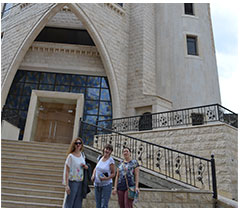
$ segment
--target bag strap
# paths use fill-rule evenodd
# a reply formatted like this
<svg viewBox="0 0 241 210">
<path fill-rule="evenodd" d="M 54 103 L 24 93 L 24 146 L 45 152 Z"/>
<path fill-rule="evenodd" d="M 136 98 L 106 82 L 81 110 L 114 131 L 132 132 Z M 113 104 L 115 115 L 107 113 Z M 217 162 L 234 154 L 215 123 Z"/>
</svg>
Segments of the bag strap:
<svg viewBox="0 0 241 210">
<path fill-rule="evenodd" d="M 125 166 L 124 165 L 124 160 L 123 163 L 123 167 L 126 173 L 125 174 L 125 178 L 127 187 L 129 190 L 129 187 L 127 177 L 127 170 Z"/>
</svg>

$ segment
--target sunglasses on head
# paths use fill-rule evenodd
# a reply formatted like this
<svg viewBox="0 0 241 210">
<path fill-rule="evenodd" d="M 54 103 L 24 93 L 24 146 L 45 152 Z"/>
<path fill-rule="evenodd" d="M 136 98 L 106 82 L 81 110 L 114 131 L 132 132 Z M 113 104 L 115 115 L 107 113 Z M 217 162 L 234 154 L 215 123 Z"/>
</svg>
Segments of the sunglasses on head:
<svg viewBox="0 0 241 210">
<path fill-rule="evenodd" d="M 75 142 L 75 145 L 82 145 L 82 142 Z"/>
</svg>

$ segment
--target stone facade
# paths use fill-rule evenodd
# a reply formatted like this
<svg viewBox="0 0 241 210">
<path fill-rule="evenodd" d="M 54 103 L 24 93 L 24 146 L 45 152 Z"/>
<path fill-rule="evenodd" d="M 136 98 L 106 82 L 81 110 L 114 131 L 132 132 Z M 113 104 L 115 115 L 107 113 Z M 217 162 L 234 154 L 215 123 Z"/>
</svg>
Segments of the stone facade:
<svg viewBox="0 0 241 210">
<path fill-rule="evenodd" d="M 140 189 L 140 193 L 138 201 L 134 206 L 134 208 L 213 208 L 215 205 L 215 200 L 213 200 L 212 195 L 208 192 L 204 191 L 188 190 L 178 190 L 174 191 L 170 190 L 162 190 L 144 189 Z M 95 208 L 94 194 L 94 190 L 92 187 L 91 193 L 87 195 L 87 199 L 83 199 L 83 207 Z M 109 204 L 109 208 L 118 208 L 119 206 L 117 196 L 112 195 Z"/>
<path fill-rule="evenodd" d="M 2 27 L 1 79 L 2 85 L 1 94 L 2 108 L 5 103 L 12 83 L 18 69 L 101 76 L 107 76 L 111 92 L 113 118 L 135 115 L 140 115 L 146 112 L 156 112 L 215 103 L 221 103 L 211 22 L 209 4 L 194 4 L 194 15 L 184 15 L 184 4 L 123 4 L 123 7 L 113 3 L 86 4 L 76 3 L 46 3 L 42 4 L 28 3 L 20 3 L 13 6 L 8 15 L 1 19 Z M 217 162 L 218 188 L 220 194 L 230 198 L 237 198 L 237 130 L 223 125 L 219 125 L 150 131 L 129 134 L 139 138 L 177 149 L 209 158 L 213 152 Z M 84 46 L 54 43 L 42 43 L 34 41 L 45 26 L 87 30 L 96 46 Z M 208 195 L 203 204 L 198 197 L 189 205 L 188 201 L 191 195 L 187 193 L 183 195 L 177 195 L 186 201 L 181 204 L 173 202 L 179 199 L 172 194 L 166 192 L 171 198 L 166 204 L 161 192 L 157 192 L 163 203 L 163 207 L 212 207 L 212 202 Z M 198 41 L 198 56 L 187 55 L 186 35 L 196 36 Z M 161 207 L 159 199 L 154 206 L 146 206 L 140 202 L 140 207 Z M 150 199 L 157 196 L 150 196 L 152 192 L 149 192 Z M 140 196 L 145 196 L 144 192 Z"/>
<path fill-rule="evenodd" d="M 4 105 L 8 92 L 17 69 L 24 67 L 31 54 L 32 62 L 37 65 L 38 56 L 47 56 L 39 51 L 32 52 L 33 47 L 38 43 L 32 43 L 44 26 L 86 29 L 95 43 L 97 51 L 100 57 L 98 63 L 108 78 L 112 93 L 113 113 L 114 117 L 120 117 L 134 115 L 141 110 L 154 112 L 221 102 L 220 97 L 217 71 L 214 46 L 212 36 L 211 23 L 208 4 L 194 4 L 195 15 L 184 15 L 184 4 L 124 4 L 122 8 L 116 4 L 102 4 L 17 4 L 2 21 L 2 106 Z M 186 38 L 188 34 L 198 36 L 198 56 L 187 55 L 186 48 Z M 41 60 L 48 63 L 39 65 L 50 71 L 55 62 L 65 58 L 66 54 L 56 52 L 49 58 L 52 62 Z M 68 55 L 73 61 L 72 65 L 80 67 L 79 72 L 83 69 L 78 60 L 78 55 L 74 54 Z M 63 71 L 69 71 L 66 67 L 61 65 Z"/>
<path fill-rule="evenodd" d="M 238 134 L 237 129 L 225 124 L 214 124 L 212 125 L 194 126 L 188 127 L 184 127 L 163 129 L 148 131 L 141 131 L 137 133 L 129 132 L 128 135 L 140 139 L 160 145 L 198 156 L 203 157 L 210 159 L 212 153 L 214 155 L 216 164 L 216 168 L 217 184 L 218 194 L 228 198 L 238 200 L 238 141 Z"/>
</svg>

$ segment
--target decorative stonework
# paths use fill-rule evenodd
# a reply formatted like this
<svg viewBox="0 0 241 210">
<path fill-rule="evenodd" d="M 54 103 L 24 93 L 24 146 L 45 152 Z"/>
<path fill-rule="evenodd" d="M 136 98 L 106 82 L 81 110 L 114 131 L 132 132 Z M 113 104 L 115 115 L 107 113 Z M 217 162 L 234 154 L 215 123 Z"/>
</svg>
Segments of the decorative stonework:
<svg viewBox="0 0 241 210">
<path fill-rule="evenodd" d="M 126 15 L 125 14 L 125 12 L 121 7 L 114 3 L 105 3 L 106 7 L 107 5 L 108 7 L 122 16 Z"/>
<path fill-rule="evenodd" d="M 22 9 L 30 4 L 31 3 L 23 3 L 21 4 L 20 5 L 21 10 Z"/>
<path fill-rule="evenodd" d="M 97 47 L 81 46 L 77 47 L 73 45 L 59 44 L 55 46 L 51 43 L 51 45 L 44 43 L 35 42 L 29 49 L 29 51 L 48 52 L 59 52 L 67 54 L 72 54 L 88 56 L 93 57 L 99 57 L 100 55 L 96 48 Z"/>
<path fill-rule="evenodd" d="M 71 11 L 68 7 L 64 7 L 60 10 L 66 12 L 71 12 Z"/>
</svg>

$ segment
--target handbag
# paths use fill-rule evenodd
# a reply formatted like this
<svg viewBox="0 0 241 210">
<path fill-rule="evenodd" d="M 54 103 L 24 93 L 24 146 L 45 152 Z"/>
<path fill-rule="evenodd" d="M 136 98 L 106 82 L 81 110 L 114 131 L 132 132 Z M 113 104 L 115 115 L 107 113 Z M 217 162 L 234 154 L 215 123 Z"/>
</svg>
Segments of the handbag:
<svg viewBox="0 0 241 210">
<path fill-rule="evenodd" d="M 136 192 L 135 191 L 135 187 L 133 186 L 134 187 L 129 187 L 127 177 L 125 173 L 125 178 L 128 191 L 128 199 L 133 200 L 134 200 Z"/>
</svg>

